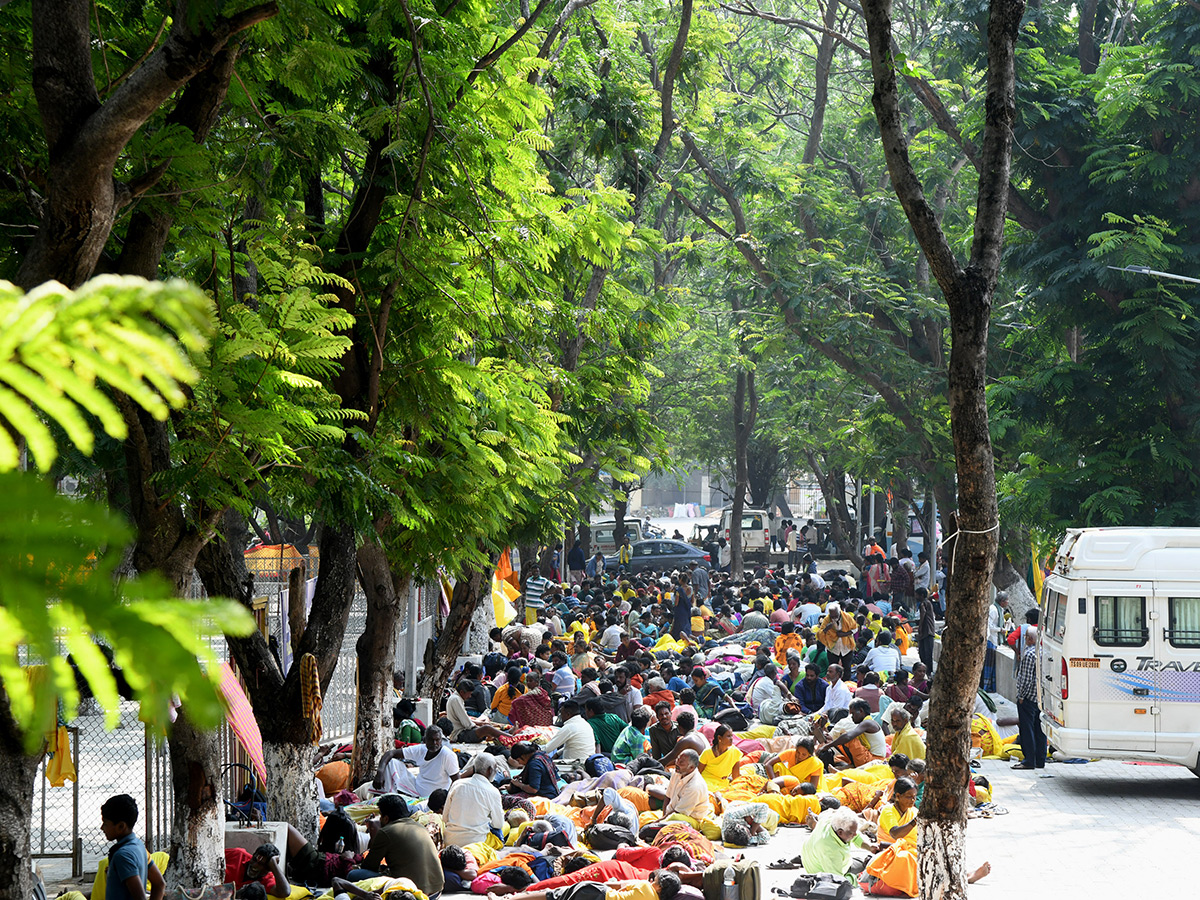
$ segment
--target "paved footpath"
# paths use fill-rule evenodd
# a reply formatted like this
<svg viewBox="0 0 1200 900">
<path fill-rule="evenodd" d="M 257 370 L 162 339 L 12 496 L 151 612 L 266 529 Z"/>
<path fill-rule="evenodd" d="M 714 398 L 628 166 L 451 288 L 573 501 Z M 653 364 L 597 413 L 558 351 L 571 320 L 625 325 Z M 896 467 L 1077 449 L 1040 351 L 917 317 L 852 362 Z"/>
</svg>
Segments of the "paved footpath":
<svg viewBox="0 0 1200 900">
<path fill-rule="evenodd" d="M 1046 771 L 1055 777 L 1043 779 L 1029 772 L 1012 771 L 1009 762 L 983 760 L 981 771 L 994 785 L 996 802 L 1010 811 L 1008 815 L 971 820 L 968 827 L 968 863 L 973 868 L 986 860 L 992 864 L 992 873 L 969 890 L 978 898 L 1033 900 L 1137 900 L 1154 897 L 1198 897 L 1200 890 L 1189 878 L 1190 866 L 1200 858 L 1200 779 L 1183 767 L 1131 765 L 1113 760 L 1074 765 L 1050 763 Z M 797 873 L 766 869 L 767 863 L 799 854 L 807 830 L 781 828 L 768 845 L 746 851 L 763 864 L 764 888 L 788 888 Z"/>
</svg>

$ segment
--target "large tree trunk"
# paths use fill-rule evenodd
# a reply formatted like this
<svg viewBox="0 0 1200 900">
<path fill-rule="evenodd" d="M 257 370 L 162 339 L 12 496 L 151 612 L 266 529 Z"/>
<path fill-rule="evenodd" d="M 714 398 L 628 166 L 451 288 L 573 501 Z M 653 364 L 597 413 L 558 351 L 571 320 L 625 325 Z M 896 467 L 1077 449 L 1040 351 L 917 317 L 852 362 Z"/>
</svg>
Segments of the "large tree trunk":
<svg viewBox="0 0 1200 900">
<path fill-rule="evenodd" d="M 43 754 L 28 755 L 25 750 L 23 734 L 12 717 L 7 696 L 0 682 L 0 898 L 29 898 L 32 894 L 30 855 L 34 783 Z"/>
<path fill-rule="evenodd" d="M 289 741 L 271 740 L 264 736 L 263 751 L 266 782 L 263 791 L 267 798 L 267 819 L 274 821 L 288 822 L 296 827 L 307 840 L 315 845 L 319 829 L 319 815 L 316 782 L 314 775 L 314 746 L 309 740 Z M 307 735 L 298 729 L 298 733 Z"/>
<path fill-rule="evenodd" d="M 54 278 L 74 288 L 89 279 L 108 239 L 118 211 L 134 197 L 154 184 L 162 171 L 148 173 L 130 186 L 114 180 L 115 167 L 129 141 L 158 108 L 200 71 L 209 66 L 233 36 L 278 11 L 274 2 L 252 7 L 230 17 L 216 17 L 206 21 L 207 30 L 191 31 L 194 16 L 175 14 L 165 40 L 101 103 L 92 68 L 91 4 L 84 0 L 34 0 L 32 5 L 33 85 L 50 154 L 45 202 L 38 230 L 28 251 L 24 255 L 15 281 L 28 289 Z"/>
<path fill-rule="evenodd" d="M 165 875 L 168 887 L 220 884 L 224 879 L 225 869 L 223 852 L 224 822 L 219 769 L 219 740 L 216 730 L 200 731 L 190 721 L 185 710 L 181 710 L 169 733 L 170 763 L 174 797 L 170 844 L 171 863 Z"/>
<path fill-rule="evenodd" d="M 863 5 L 868 30 L 874 87 L 873 103 L 891 182 L 947 302 L 950 315 L 951 345 L 948 390 L 958 487 L 958 531 L 947 544 L 950 589 L 939 669 L 931 701 L 934 714 L 927 733 L 928 785 L 921 809 L 918 843 L 920 896 L 926 900 L 955 900 L 966 896 L 965 836 L 970 721 L 983 660 L 987 609 L 998 542 L 999 521 L 985 388 L 989 316 L 1000 263 L 1010 183 L 1012 127 L 1015 117 L 1015 44 L 1025 6 L 1023 0 L 992 0 L 989 11 L 987 93 L 973 241 L 967 266 L 961 266 L 939 224 L 937 211 L 929 204 L 908 155 L 905 115 L 901 112 L 893 54 L 890 0 L 866 0 Z"/>
<path fill-rule="evenodd" d="M 450 600 L 449 613 L 441 631 L 435 639 L 430 639 L 425 649 L 424 670 L 419 696 L 430 698 L 433 702 L 435 717 L 440 707 L 440 701 L 455 667 L 461 646 L 475 614 L 485 595 L 485 587 L 494 568 L 490 567 L 486 570 L 473 569 L 466 572 L 456 581 Z"/>
<path fill-rule="evenodd" d="M 358 688 L 351 784 L 356 786 L 374 775 L 380 757 L 393 743 L 393 680 L 397 634 L 408 592 L 410 579 L 407 575 L 394 576 L 382 546 L 378 541 L 368 539 L 358 551 L 359 580 L 366 596 L 367 609 L 363 632 L 356 644 L 358 664 Z"/>
</svg>

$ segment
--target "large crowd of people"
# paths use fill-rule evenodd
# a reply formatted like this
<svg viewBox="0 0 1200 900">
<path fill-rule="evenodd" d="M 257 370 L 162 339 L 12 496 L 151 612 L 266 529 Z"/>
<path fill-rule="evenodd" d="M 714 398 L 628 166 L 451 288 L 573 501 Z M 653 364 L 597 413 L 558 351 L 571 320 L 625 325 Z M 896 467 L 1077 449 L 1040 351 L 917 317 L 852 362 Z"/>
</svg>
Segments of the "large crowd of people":
<svg viewBox="0 0 1200 900">
<path fill-rule="evenodd" d="M 749 571 L 742 579 L 696 567 L 671 572 L 594 574 L 572 566 L 565 584 L 531 573 L 538 599 L 511 625 L 491 631 L 489 652 L 464 663 L 430 721 L 420 721 L 413 701 L 399 698 L 395 709 L 396 747 L 382 756 L 371 781 L 352 785 L 344 747 L 318 760 L 323 826 L 314 847 L 291 829 L 284 865 L 278 848 L 233 854 L 227 874 L 243 893 L 288 897 L 304 887 L 317 896 L 436 900 L 442 893 L 509 894 L 512 900 L 704 900 L 704 869 L 732 851 L 769 842 L 781 826 L 807 830 L 794 867 L 849 879 L 869 894 L 916 895 L 916 817 L 926 788 L 924 730 L 934 666 L 938 585 L 922 553 L 923 578 L 884 578 L 881 572 L 918 566 L 907 554 L 889 563 L 873 552 L 861 581 L 841 570 L 818 573 L 811 557 L 795 557 L 796 567 Z M 977 776 L 968 787 L 974 804 L 991 802 L 987 780 Z M 977 731 L 996 751 L 1005 741 L 992 720 Z"/>
</svg>

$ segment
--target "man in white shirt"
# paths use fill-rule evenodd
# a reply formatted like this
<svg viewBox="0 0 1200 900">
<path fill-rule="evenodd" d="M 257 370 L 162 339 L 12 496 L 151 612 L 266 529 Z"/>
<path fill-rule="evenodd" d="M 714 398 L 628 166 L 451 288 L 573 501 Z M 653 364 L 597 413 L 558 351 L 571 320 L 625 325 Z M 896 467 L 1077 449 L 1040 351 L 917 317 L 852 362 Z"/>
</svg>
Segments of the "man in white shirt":
<svg viewBox="0 0 1200 900">
<path fill-rule="evenodd" d="M 605 629 L 598 642 L 600 647 L 610 652 L 615 651 L 620 644 L 620 637 L 625 628 L 620 622 L 616 622 Z"/>
<path fill-rule="evenodd" d="M 551 676 L 555 689 L 560 694 L 569 695 L 575 692 L 576 679 L 566 654 L 560 651 L 555 651 L 551 656 L 552 671 Z"/>
<path fill-rule="evenodd" d="M 562 723 L 559 729 L 543 748 L 549 755 L 562 748 L 561 763 L 568 767 L 581 765 L 591 755 L 597 752 L 595 733 L 586 720 L 580 714 L 579 704 L 575 700 L 567 699 L 560 707 Z"/>
<path fill-rule="evenodd" d="M 707 785 L 698 769 L 699 756 L 695 750 L 684 750 L 676 757 L 676 767 L 665 791 L 658 787 L 651 787 L 648 793 L 665 801 L 663 813 L 658 821 L 662 822 L 675 815 L 684 816 L 698 823 L 712 814 L 712 809 L 709 790 Z"/>
<path fill-rule="evenodd" d="M 827 670 L 827 678 L 828 684 L 825 703 L 817 713 L 817 715 L 823 715 L 835 709 L 849 708 L 850 703 L 853 698 L 851 693 L 842 680 L 843 670 L 839 664 L 831 664 Z"/>
<path fill-rule="evenodd" d="M 442 814 L 444 822 L 443 837 L 445 846 L 455 845 L 461 847 L 471 843 L 484 841 L 492 828 L 499 832 L 503 827 L 503 814 L 500 793 L 492 783 L 496 768 L 496 759 L 488 753 L 479 753 L 468 767 L 472 774 L 455 782 L 450 788 Z"/>
<path fill-rule="evenodd" d="M 914 590 L 918 588 L 924 588 L 929 591 L 932 572 L 928 553 L 922 550 L 918 555 L 919 564 L 916 569 L 914 575 Z"/>
<path fill-rule="evenodd" d="M 863 663 L 869 671 L 893 673 L 902 668 L 902 659 L 899 649 L 892 643 L 893 637 L 890 631 L 884 630 L 879 633 L 876 642 L 876 646 L 869 651 Z"/>
<path fill-rule="evenodd" d="M 820 606 L 811 600 L 806 600 L 803 604 L 799 605 L 793 613 L 793 617 L 803 625 L 807 627 L 813 627 L 819 624 L 823 614 Z"/>
<path fill-rule="evenodd" d="M 458 757 L 445 742 L 441 729 L 432 725 L 426 731 L 424 743 L 387 751 L 381 759 L 373 786 L 385 793 L 399 793 L 416 798 L 428 797 L 435 790 L 449 788 L 459 774 Z M 408 768 L 409 761 L 416 765 L 415 771 Z"/>
<path fill-rule="evenodd" d="M 643 697 L 641 691 L 630 683 L 628 670 L 621 665 L 613 669 L 613 681 L 616 691 L 623 696 L 626 702 L 627 713 L 631 715 L 634 709 L 643 705 Z"/>
</svg>

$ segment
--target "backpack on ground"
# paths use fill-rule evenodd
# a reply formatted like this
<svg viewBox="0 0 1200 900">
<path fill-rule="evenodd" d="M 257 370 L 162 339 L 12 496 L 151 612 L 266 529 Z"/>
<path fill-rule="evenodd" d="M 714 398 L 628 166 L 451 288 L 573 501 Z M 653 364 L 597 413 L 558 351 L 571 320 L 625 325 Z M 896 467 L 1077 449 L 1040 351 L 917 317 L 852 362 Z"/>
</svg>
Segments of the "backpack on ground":
<svg viewBox="0 0 1200 900">
<path fill-rule="evenodd" d="M 762 877 L 760 866 L 756 860 L 743 859 L 738 861 L 718 861 L 707 867 L 702 875 L 702 888 L 705 900 L 724 900 L 724 877 L 727 869 L 732 869 L 737 890 L 737 900 L 763 900 Z"/>
<path fill-rule="evenodd" d="M 848 878 L 828 873 L 801 874 L 794 881 L 790 891 L 790 896 L 799 900 L 848 900 L 852 895 L 854 884 Z"/>
<path fill-rule="evenodd" d="M 748 727 L 748 723 L 744 714 L 739 710 L 735 708 L 718 711 L 713 717 L 714 721 L 720 724 L 725 724 L 735 732 L 745 731 Z"/>
</svg>

